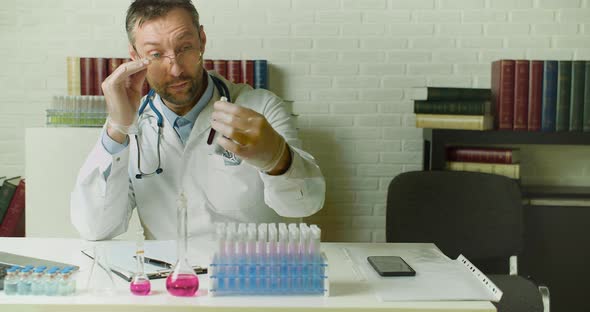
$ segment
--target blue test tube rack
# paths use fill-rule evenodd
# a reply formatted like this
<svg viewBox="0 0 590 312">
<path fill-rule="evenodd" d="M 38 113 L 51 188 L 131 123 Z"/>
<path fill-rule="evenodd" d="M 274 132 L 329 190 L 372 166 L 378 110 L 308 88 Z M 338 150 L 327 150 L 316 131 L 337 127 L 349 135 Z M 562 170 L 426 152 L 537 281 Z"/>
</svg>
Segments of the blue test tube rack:
<svg viewBox="0 0 590 312">
<path fill-rule="evenodd" d="M 274 224 L 263 224 L 257 226 L 250 224 L 244 234 L 245 225 L 238 226 L 238 232 L 233 232 L 236 228 L 234 224 L 228 225 L 220 224 L 217 231 L 218 249 L 214 254 L 209 265 L 209 296 L 249 295 L 314 295 L 329 296 L 329 282 L 327 274 L 328 261 L 326 255 L 319 250 L 319 228 L 315 225 L 312 230 L 303 223 L 297 228 L 295 224 L 290 224 L 289 230 L 284 224 L 279 224 L 279 232 L 274 228 Z M 256 254 L 254 254 L 253 246 L 256 246 Z"/>
</svg>

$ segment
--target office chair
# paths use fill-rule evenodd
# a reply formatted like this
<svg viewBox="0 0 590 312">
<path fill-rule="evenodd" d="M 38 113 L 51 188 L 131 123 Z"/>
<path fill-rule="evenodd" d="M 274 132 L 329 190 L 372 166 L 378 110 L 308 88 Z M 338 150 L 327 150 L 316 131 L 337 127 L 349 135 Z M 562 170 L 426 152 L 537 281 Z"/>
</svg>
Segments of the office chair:
<svg viewBox="0 0 590 312">
<path fill-rule="evenodd" d="M 454 259 L 461 253 L 471 261 L 503 291 L 503 296 L 500 302 L 494 304 L 499 312 L 549 311 L 549 289 L 544 286 L 537 287 L 534 283 L 527 279 L 517 275 L 517 255 L 521 252 L 523 245 L 523 208 L 519 187 L 515 181 L 503 176 L 482 173 L 453 171 L 417 171 L 400 174 L 389 184 L 386 215 L 386 242 L 433 242 L 449 257 Z"/>
</svg>

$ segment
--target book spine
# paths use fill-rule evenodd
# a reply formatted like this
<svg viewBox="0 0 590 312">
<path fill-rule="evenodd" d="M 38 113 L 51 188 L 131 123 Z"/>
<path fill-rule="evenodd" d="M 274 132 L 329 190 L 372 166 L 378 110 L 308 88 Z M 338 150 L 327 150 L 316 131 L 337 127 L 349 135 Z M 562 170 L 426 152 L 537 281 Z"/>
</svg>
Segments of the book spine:
<svg viewBox="0 0 590 312">
<path fill-rule="evenodd" d="M 586 61 L 585 68 L 585 89 L 584 94 L 583 123 L 583 131 L 586 132 L 590 132 L 590 61 Z"/>
<path fill-rule="evenodd" d="M 544 61 L 544 65 L 542 106 L 542 131 L 553 132 L 556 130 L 556 114 L 557 92 L 557 61 Z"/>
<path fill-rule="evenodd" d="M 572 61 L 558 61 L 558 72 L 556 112 L 556 131 L 569 131 L 569 126 L 571 94 L 572 65 Z"/>
<path fill-rule="evenodd" d="M 0 237 L 13 237 L 17 236 L 24 237 L 24 220 L 22 220 L 25 216 L 24 217 L 25 201 L 25 179 L 21 179 L 17 187 L 4 217 L 0 225 Z"/>
<path fill-rule="evenodd" d="M 422 114 L 416 114 L 416 127 L 421 128 L 459 129 L 466 130 L 490 130 L 493 126 L 493 119 L 491 116 L 469 115 L 444 115 Z"/>
<path fill-rule="evenodd" d="M 205 59 L 203 65 L 205 70 L 208 71 L 214 70 L 214 64 L 213 60 L 209 59 Z"/>
<path fill-rule="evenodd" d="M 107 76 L 109 76 L 123 63 L 123 59 L 121 58 L 109 58 L 107 62 Z"/>
<path fill-rule="evenodd" d="M 254 88 L 257 88 L 268 89 L 268 65 L 266 60 L 255 60 L 254 63 Z"/>
<path fill-rule="evenodd" d="M 69 56 L 71 57 L 67 57 L 67 87 L 68 95 L 73 96 L 81 95 L 80 84 L 80 57 L 73 57 Z"/>
<path fill-rule="evenodd" d="M 520 179 L 520 164 L 495 164 L 483 163 L 461 162 L 447 162 L 445 167 L 449 170 L 456 171 L 465 171 L 487 173 L 501 175 L 514 179 Z"/>
<path fill-rule="evenodd" d="M 570 106 L 569 127 L 569 131 L 579 132 L 583 130 L 584 116 L 583 111 L 584 107 L 584 103 L 585 75 L 585 61 L 574 61 L 572 67 L 571 99 Z"/>
<path fill-rule="evenodd" d="M 416 100 L 414 103 L 414 112 L 417 114 L 448 114 L 471 115 L 482 115 L 490 113 L 491 106 L 491 102 L 487 100 L 473 101 L 463 101 L 459 100 L 455 101 L 430 101 Z"/>
<path fill-rule="evenodd" d="M 526 60 L 517 60 L 515 63 L 515 71 L 514 94 L 514 109 L 513 116 L 514 114 L 513 129 L 516 131 L 526 131 L 528 127 L 528 110 L 529 88 L 530 61 Z"/>
<path fill-rule="evenodd" d="M 447 151 L 447 160 L 450 161 L 469 162 L 488 163 L 497 163 L 510 164 L 514 163 L 513 155 L 513 151 L 509 149 L 485 149 L 477 148 L 479 149 L 471 148 L 449 148 Z"/>
<path fill-rule="evenodd" d="M 528 131 L 540 131 L 541 127 L 542 104 L 543 90 L 543 61 L 531 61 L 530 70 L 529 104 L 528 111 Z"/>
<path fill-rule="evenodd" d="M 81 95 L 93 95 L 95 73 L 93 71 L 93 62 L 92 58 L 84 57 L 80 57 L 80 83 Z"/>
<path fill-rule="evenodd" d="M 250 60 L 243 60 L 242 59 L 241 64 L 242 82 L 254 87 L 254 61 Z"/>
<path fill-rule="evenodd" d="M 239 60 L 230 60 L 228 61 L 227 62 L 227 70 L 228 80 L 233 83 L 242 83 L 241 65 L 241 61 Z"/>
<path fill-rule="evenodd" d="M 102 87 L 102 83 L 108 76 L 108 59 L 104 58 L 93 58 L 93 70 L 95 74 L 94 81 L 94 85 L 92 95 L 96 95 L 101 96 L 103 95 Z"/>
<path fill-rule="evenodd" d="M 11 201 L 16 190 L 17 186 L 5 180 L 0 188 L 0 223 L 2 221 Z"/>
<path fill-rule="evenodd" d="M 427 87 L 427 91 L 426 100 L 432 101 L 441 100 L 480 100 L 484 101 L 487 100 L 491 100 L 492 94 L 490 89 L 459 88 L 432 87 Z"/>
<path fill-rule="evenodd" d="M 214 67 L 214 71 L 215 71 L 221 76 L 227 79 L 227 61 L 225 60 L 215 60 L 213 61 Z"/>
<path fill-rule="evenodd" d="M 495 114 L 495 125 L 497 129 L 504 130 L 512 130 L 514 113 L 514 96 L 515 62 L 512 60 L 500 60 L 492 63 L 492 78 L 491 82 L 492 86 L 492 98 Z"/>
</svg>

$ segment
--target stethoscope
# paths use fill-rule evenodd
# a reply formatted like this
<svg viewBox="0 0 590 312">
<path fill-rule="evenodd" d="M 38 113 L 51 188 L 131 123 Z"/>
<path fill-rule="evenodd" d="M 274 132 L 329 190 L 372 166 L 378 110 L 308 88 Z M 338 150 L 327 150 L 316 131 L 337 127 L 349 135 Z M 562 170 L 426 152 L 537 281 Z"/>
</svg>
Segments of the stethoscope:
<svg viewBox="0 0 590 312">
<path fill-rule="evenodd" d="M 139 173 L 135 175 L 136 180 L 160 174 L 164 171 L 161 167 L 161 161 L 160 146 L 163 128 L 163 115 L 156 108 L 153 102 L 156 94 L 155 90 L 151 89 L 140 107 L 138 112 L 138 116 L 140 119 L 145 109 L 149 105 L 150 109 L 154 112 L 157 118 L 158 133 L 157 144 L 158 165 L 156 170 L 150 173 L 146 173 L 141 170 L 140 142 L 138 138 L 138 134 L 135 134 L 135 138 L 137 143 L 137 169 Z M 226 98 L 231 103 L 230 93 L 226 84 L 220 79 L 212 75 L 209 75 L 221 96 Z"/>
</svg>

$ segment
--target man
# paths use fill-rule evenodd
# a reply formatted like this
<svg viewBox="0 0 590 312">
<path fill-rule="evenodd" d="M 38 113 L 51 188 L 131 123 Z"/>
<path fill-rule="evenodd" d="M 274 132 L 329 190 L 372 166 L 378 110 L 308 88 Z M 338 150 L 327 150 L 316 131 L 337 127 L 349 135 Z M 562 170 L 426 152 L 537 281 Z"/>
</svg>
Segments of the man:
<svg viewBox="0 0 590 312">
<path fill-rule="evenodd" d="M 101 136 L 80 171 L 71 198 L 71 220 L 83 238 L 91 240 L 109 239 L 126 231 L 132 211 L 135 206 L 147 237 L 151 239 L 172 239 L 176 237 L 176 216 L 177 200 L 181 191 L 188 200 L 188 231 L 191 236 L 212 231 L 213 222 L 276 222 L 282 217 L 302 217 L 311 215 L 321 209 L 325 196 L 325 181 L 312 156 L 294 146 L 297 141 L 296 132 L 289 114 L 285 111 L 280 98 L 265 90 L 254 90 L 247 85 L 230 83 L 214 73 L 206 73 L 202 64 L 207 38 L 196 10 L 189 0 L 136 0 L 128 9 L 126 23 L 131 61 L 119 67 L 101 84 L 110 114 Z M 140 89 L 146 78 L 155 93 L 153 97 L 140 98 Z M 218 133 L 212 145 L 207 144 L 212 128 Z M 219 100 L 223 94 L 231 103 Z M 145 110 L 139 110 L 142 103 L 146 104 Z M 224 94 L 224 87 L 228 88 L 229 94 Z"/>
</svg>

